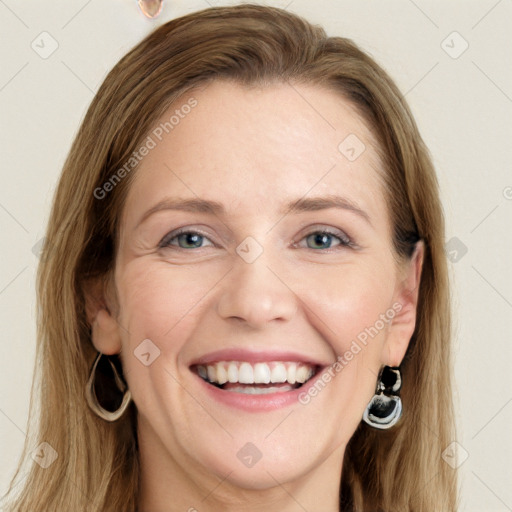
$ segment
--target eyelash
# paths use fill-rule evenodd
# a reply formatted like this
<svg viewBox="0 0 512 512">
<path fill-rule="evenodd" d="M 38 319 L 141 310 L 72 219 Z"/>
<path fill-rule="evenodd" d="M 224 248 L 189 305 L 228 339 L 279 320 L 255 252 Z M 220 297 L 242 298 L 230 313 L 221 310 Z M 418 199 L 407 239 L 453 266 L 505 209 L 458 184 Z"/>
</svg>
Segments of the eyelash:
<svg viewBox="0 0 512 512">
<path fill-rule="evenodd" d="M 331 236 L 339 240 L 339 245 L 334 247 L 347 248 L 355 248 L 355 243 L 346 235 L 342 236 L 339 232 L 335 232 L 328 229 L 321 229 L 317 230 L 314 230 L 306 234 L 300 241 L 307 238 L 312 235 L 316 234 L 327 235 Z M 191 234 L 198 235 L 209 240 L 207 236 L 198 231 L 197 231 L 184 228 L 168 234 L 162 239 L 158 246 L 160 249 L 169 248 L 173 245 L 170 242 L 184 234 Z M 325 249 L 319 249 L 307 248 L 314 251 L 329 252 L 337 249 L 332 247 Z M 203 247 L 195 248 L 186 248 L 176 247 L 177 250 L 189 251 L 193 249 L 200 249 Z"/>
</svg>

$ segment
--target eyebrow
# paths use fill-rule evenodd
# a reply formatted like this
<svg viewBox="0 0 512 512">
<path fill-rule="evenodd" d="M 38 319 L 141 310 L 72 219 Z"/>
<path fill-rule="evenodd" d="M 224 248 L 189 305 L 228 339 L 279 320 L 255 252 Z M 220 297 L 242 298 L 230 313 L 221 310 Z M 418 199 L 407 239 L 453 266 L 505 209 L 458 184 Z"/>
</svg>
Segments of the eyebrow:
<svg viewBox="0 0 512 512">
<path fill-rule="evenodd" d="M 287 203 L 279 213 L 284 216 L 289 214 L 323 210 L 333 208 L 341 209 L 353 212 L 372 225 L 369 215 L 354 202 L 347 198 L 339 195 L 327 195 L 329 196 L 317 197 L 303 198 Z M 181 199 L 179 198 L 164 198 L 144 213 L 137 224 L 136 228 L 140 226 L 146 219 L 156 212 L 164 210 L 173 210 L 197 213 L 203 213 L 218 216 L 223 216 L 226 212 L 224 205 L 220 202 L 198 198 Z"/>
</svg>

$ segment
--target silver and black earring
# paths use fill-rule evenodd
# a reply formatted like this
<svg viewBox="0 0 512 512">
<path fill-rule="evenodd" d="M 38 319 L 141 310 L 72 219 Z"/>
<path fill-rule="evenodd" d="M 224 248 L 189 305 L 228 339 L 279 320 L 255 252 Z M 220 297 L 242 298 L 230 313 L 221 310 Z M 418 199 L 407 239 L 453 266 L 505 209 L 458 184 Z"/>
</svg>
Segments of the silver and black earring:
<svg viewBox="0 0 512 512">
<path fill-rule="evenodd" d="M 121 374 L 122 371 L 118 357 L 115 361 L 105 355 L 99 352 L 92 366 L 89 378 L 86 385 L 85 393 L 88 405 L 98 416 L 106 421 L 112 422 L 120 418 L 123 414 L 131 401 L 131 394 Z"/>
<path fill-rule="evenodd" d="M 375 394 L 368 405 L 363 415 L 363 420 L 369 425 L 378 429 L 387 429 L 395 425 L 400 418 L 402 413 L 402 403 L 399 394 L 402 383 L 402 381 L 399 367 L 383 366 L 379 373 Z"/>
</svg>

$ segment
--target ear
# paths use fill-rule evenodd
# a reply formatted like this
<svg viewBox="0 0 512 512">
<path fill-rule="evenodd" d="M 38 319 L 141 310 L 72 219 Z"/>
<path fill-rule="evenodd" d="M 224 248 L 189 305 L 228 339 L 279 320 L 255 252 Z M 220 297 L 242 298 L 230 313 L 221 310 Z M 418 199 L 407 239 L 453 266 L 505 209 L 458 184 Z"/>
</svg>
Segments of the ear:
<svg viewBox="0 0 512 512">
<path fill-rule="evenodd" d="M 94 278 L 86 281 L 83 286 L 85 301 L 85 306 L 87 321 L 91 327 L 91 332 L 92 342 L 95 348 L 100 352 L 107 355 L 118 354 L 121 350 L 121 339 L 119 325 L 113 314 L 115 303 L 111 289 L 113 284 L 109 278 Z"/>
<path fill-rule="evenodd" d="M 399 366 L 404 357 L 415 329 L 417 316 L 417 307 L 421 275 L 423 265 L 425 248 L 423 240 L 417 242 L 412 256 L 403 269 L 399 272 L 394 295 L 393 309 L 397 313 L 391 320 L 387 338 L 383 348 L 382 359 L 383 364 L 390 366 Z"/>
</svg>

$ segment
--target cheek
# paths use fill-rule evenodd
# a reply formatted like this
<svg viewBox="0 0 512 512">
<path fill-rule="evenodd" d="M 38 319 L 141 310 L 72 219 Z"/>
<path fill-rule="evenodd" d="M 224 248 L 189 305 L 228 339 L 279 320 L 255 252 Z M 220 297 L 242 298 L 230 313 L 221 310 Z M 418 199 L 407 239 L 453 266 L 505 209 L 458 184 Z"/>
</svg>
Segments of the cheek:
<svg viewBox="0 0 512 512">
<path fill-rule="evenodd" d="M 349 349 L 352 341 L 359 340 L 362 348 L 372 348 L 369 343 L 364 346 L 365 333 L 370 339 L 381 340 L 385 337 L 389 323 L 380 320 L 390 308 L 393 291 L 393 286 L 389 278 L 390 274 L 385 264 L 377 261 L 365 264 L 360 262 L 344 266 L 340 265 L 338 269 L 321 269 L 307 275 L 301 281 L 301 289 L 300 293 L 307 301 L 308 308 L 314 313 L 311 318 L 317 317 L 315 324 L 317 328 L 332 345 L 338 355 Z M 377 340 L 372 346 L 379 345 Z M 377 333 L 371 327 L 377 327 Z M 367 333 L 371 331 L 372 337 Z"/>
<path fill-rule="evenodd" d="M 214 279 L 195 280 L 191 273 L 181 268 L 173 268 L 160 262 L 148 262 L 141 259 L 129 263 L 119 277 L 118 285 L 120 306 L 120 315 L 118 321 L 121 327 L 123 351 L 125 355 L 124 362 L 129 372 L 143 379 L 151 378 L 151 373 L 158 367 L 166 366 L 173 374 L 176 369 L 176 359 L 197 323 L 201 300 L 214 284 Z M 151 354 L 145 358 L 159 363 L 145 366 L 137 356 L 147 352 Z"/>
<path fill-rule="evenodd" d="M 166 262 L 149 262 L 141 258 L 127 264 L 118 275 L 118 291 L 120 306 L 120 315 L 118 319 L 122 338 L 124 374 L 140 413 L 144 415 L 154 415 L 154 411 L 163 410 L 161 400 L 175 394 L 178 387 L 174 383 L 181 377 L 177 366 L 179 355 L 189 339 L 193 338 L 193 331 L 199 325 L 202 302 L 210 289 L 214 287 L 216 280 L 214 273 L 199 278 L 198 273 L 184 268 L 172 267 Z"/>
<path fill-rule="evenodd" d="M 335 425 L 330 443 L 337 444 L 347 441 L 356 429 L 374 392 L 380 363 L 380 357 L 387 330 L 387 323 L 376 331 L 372 329 L 389 307 L 392 288 L 385 276 L 384 268 L 379 266 L 358 264 L 342 265 L 336 270 L 330 265 L 303 273 L 300 282 L 294 289 L 303 304 L 301 311 L 305 318 L 305 326 L 311 334 L 312 340 L 329 345 L 333 352 L 333 359 L 337 362 L 325 370 L 317 384 L 300 397 L 300 403 L 309 418 L 321 418 L 324 425 Z"/>
<path fill-rule="evenodd" d="M 360 265 L 340 266 L 338 273 L 331 270 L 316 273 L 315 280 L 306 279 L 302 283 L 302 296 L 308 299 L 306 311 L 310 310 L 308 320 L 329 344 L 334 352 L 337 363 L 330 368 L 325 380 L 327 388 L 332 386 L 335 392 L 329 396 L 335 396 L 335 404 L 331 403 L 331 409 L 319 399 L 316 405 L 318 409 L 314 412 L 325 415 L 328 409 L 334 423 L 338 414 L 344 414 L 347 421 L 343 424 L 341 436 L 349 437 L 357 425 L 365 409 L 375 390 L 376 380 L 381 364 L 381 354 L 394 311 L 390 312 L 393 287 L 389 280 L 389 272 L 377 262 L 375 265 Z"/>
<path fill-rule="evenodd" d="M 145 338 L 150 338 L 163 350 L 178 351 L 186 333 L 193 329 L 195 313 L 199 310 L 198 306 L 205 295 L 215 285 L 215 278 L 201 275 L 182 268 L 172 268 L 168 263 L 162 262 L 149 263 L 141 259 L 127 265 L 123 274 L 119 276 L 119 290 L 122 327 L 126 328 L 125 336 L 130 344 L 136 344 Z"/>
<path fill-rule="evenodd" d="M 328 380 L 336 389 L 336 405 L 331 414 L 339 414 L 339 411 L 352 411 L 354 419 L 360 418 L 364 409 L 375 390 L 376 379 L 381 363 L 381 355 L 394 311 L 390 311 L 393 288 L 389 278 L 389 274 L 382 264 L 376 263 L 372 265 L 360 265 L 340 266 L 339 271 L 328 270 L 319 271 L 313 276 L 309 276 L 302 281 L 300 294 L 305 300 L 307 306 L 304 311 L 309 311 L 308 320 L 329 344 L 333 350 L 338 363 L 332 367 L 330 376 L 326 376 Z"/>
</svg>

